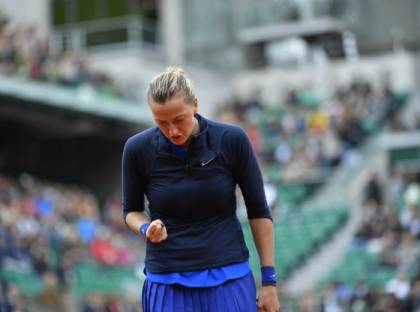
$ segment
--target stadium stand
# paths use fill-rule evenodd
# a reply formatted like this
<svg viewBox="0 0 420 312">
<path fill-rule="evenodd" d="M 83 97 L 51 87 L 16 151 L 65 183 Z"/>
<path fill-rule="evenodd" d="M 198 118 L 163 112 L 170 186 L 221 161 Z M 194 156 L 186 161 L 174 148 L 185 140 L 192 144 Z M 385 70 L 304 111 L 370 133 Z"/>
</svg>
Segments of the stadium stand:
<svg viewBox="0 0 420 312">
<path fill-rule="evenodd" d="M 399 132 L 398 134 L 380 136 L 390 146 L 395 146 L 388 153 L 388 162 L 383 163 L 385 169 L 375 168 L 376 174 L 369 173 L 369 178 L 359 187 L 363 194 L 361 209 L 354 207 L 352 215 L 361 215 L 359 227 L 355 229 L 352 243 L 347 246 L 348 251 L 343 256 L 342 261 L 331 273 L 321 280 L 314 292 L 309 290 L 296 300 L 282 300 L 287 311 L 377 311 L 417 311 L 418 307 L 418 250 L 418 236 L 415 231 L 418 226 L 418 175 L 418 132 L 407 133 Z M 404 300 L 398 299 L 395 288 L 407 296 Z M 345 180 L 351 194 L 355 196 L 355 188 Z M 404 143 L 403 137 L 413 137 L 414 141 Z M 375 145 L 376 150 L 381 154 L 379 145 Z M 419 122 L 413 127 L 418 129 Z M 366 164 L 372 163 L 365 158 Z M 411 148 L 402 148 L 406 144 Z M 394 173 L 388 175 L 387 170 Z M 360 183 L 361 179 L 357 179 L 356 183 Z M 358 172 L 363 175 L 363 170 Z"/>
<path fill-rule="evenodd" d="M 378 188 L 370 186 L 368 190 L 377 189 L 367 194 L 364 207 L 364 218 L 342 263 L 331 272 L 320 284 L 320 288 L 328 286 L 331 303 L 323 298 L 323 305 L 329 304 L 336 305 L 349 309 L 357 305 L 369 310 L 380 308 L 384 309 L 391 308 L 401 311 L 417 311 L 420 307 L 418 299 L 420 278 L 419 263 L 420 254 L 419 243 L 420 223 L 419 218 L 420 188 L 418 178 L 414 174 L 394 175 Z"/>
<path fill-rule="evenodd" d="M 299 265 L 339 228 L 347 220 L 347 210 L 343 207 L 337 207 L 335 208 L 309 209 L 296 213 L 292 213 L 282 216 L 281 220 L 275 224 L 276 250 L 275 249 L 276 259 L 276 266 L 280 279 L 286 279 L 293 269 Z M 246 241 L 250 252 L 251 266 L 257 279 L 259 279 L 259 261 L 258 254 L 252 239 L 252 234 L 248 223 L 244 223 L 243 228 Z"/>
<path fill-rule="evenodd" d="M 136 102 L 138 94 L 135 94 L 139 89 L 132 86 L 120 85 L 106 73 L 90 68 L 87 53 L 87 51 L 81 51 L 65 50 L 62 54 L 56 55 L 52 52 L 47 41 L 38 37 L 35 28 L 31 27 L 23 27 L 11 26 L 7 17 L 1 15 L 0 26 L 0 75 L 16 77 L 42 82 L 46 82 L 69 88 L 78 89 L 86 93 L 91 90 L 105 99 L 120 99 L 131 100 L 131 103 Z"/>
<path fill-rule="evenodd" d="M 338 96 L 321 102 L 307 91 L 302 93 L 294 92 L 289 94 L 290 99 L 284 107 L 265 107 L 254 101 L 247 104 L 239 104 L 239 108 L 244 105 L 245 109 L 242 113 L 237 106 L 234 110 L 236 120 L 243 123 L 252 141 L 255 150 L 260 156 L 269 180 L 278 190 L 279 202 L 274 205 L 273 212 L 278 218 L 276 225 L 276 236 L 278 240 L 276 250 L 276 261 L 280 278 L 286 278 L 339 229 L 348 218 L 347 207 L 323 207 L 319 209 L 296 209 L 314 191 L 313 186 L 323 181 L 323 175 L 317 174 L 310 175 L 310 171 L 332 170 L 347 158 L 346 153 L 355 151 L 364 138 L 379 131 L 380 125 L 395 127 L 394 122 L 384 111 L 396 112 L 404 103 L 407 96 L 395 94 L 389 90 L 378 95 L 373 95 L 368 83 L 355 84 L 346 92 L 337 92 Z M 120 266 L 124 264 L 133 264 L 133 257 L 108 242 L 111 233 L 125 231 L 120 221 L 119 201 L 115 198 L 109 201 L 102 215 L 92 194 L 60 187 L 56 190 L 52 184 L 38 188 L 32 178 L 24 176 L 20 182 L 5 182 L 12 190 L 5 193 L 19 193 L 19 189 L 23 190 L 21 196 L 27 200 L 31 208 L 32 218 L 23 218 L 17 227 L 30 233 L 25 235 L 38 235 L 40 223 L 47 222 L 51 203 L 37 200 L 37 195 L 53 193 L 52 197 L 77 202 L 65 205 L 58 216 L 65 224 L 71 222 L 76 223 L 76 228 L 70 227 L 64 241 L 68 246 L 62 251 L 49 240 L 56 240 L 55 228 L 45 235 L 54 236 L 38 246 L 43 246 L 40 251 L 23 251 L 27 258 L 26 270 L 14 270 L 16 251 L 11 252 L 11 257 L 2 257 L 6 264 L 2 273 L 2 279 L 11 287 L 16 286 L 23 296 L 34 296 L 47 305 L 60 304 L 59 287 L 68 287 L 71 293 L 86 301 L 86 309 L 91 305 L 105 304 L 104 300 L 117 300 L 126 287 L 135 283 L 133 271 Z M 249 228 L 244 224 L 245 235 L 251 254 L 251 265 L 258 279 L 258 259 Z M 311 150 L 303 148 L 311 139 L 320 150 L 317 155 L 308 154 Z M 285 137 L 290 138 L 287 142 L 290 156 L 288 160 L 279 146 Z M 336 147 L 334 157 L 327 153 L 329 148 L 322 145 L 330 139 Z M 73 206 L 86 207 L 74 215 L 67 210 Z M 389 278 L 389 270 L 378 275 L 377 280 Z M 299 165 L 303 161 L 313 166 L 302 171 Z M 35 191 L 24 188 L 27 183 L 35 185 Z M 370 117 L 369 126 L 362 126 L 366 116 Z M 368 99 L 371 105 L 357 102 Z M 376 104 L 378 108 L 378 115 L 373 114 Z M 354 123 L 359 131 L 352 133 Z M 97 225 L 103 231 L 97 230 L 93 230 Z M 366 104 L 372 111 L 365 111 Z M 219 118 L 224 119 L 227 115 L 221 114 Z"/>
<path fill-rule="evenodd" d="M 262 164 L 265 168 L 268 180 L 279 186 L 279 193 L 282 200 L 283 207 L 296 207 L 304 201 L 329 175 L 335 167 L 346 163 L 364 140 L 384 127 L 398 128 L 400 124 L 398 120 L 398 113 L 407 101 L 409 94 L 398 90 L 392 90 L 387 82 L 378 90 L 374 90 L 368 81 L 359 80 L 354 82 L 346 88 L 338 89 L 332 92 L 333 97 L 322 99 L 309 89 L 293 90 L 286 95 L 284 100 L 280 99 L 278 105 L 273 106 L 263 105 L 257 94 L 253 97 L 246 100 L 236 100 L 222 108 L 219 114 L 219 118 L 226 121 L 240 123 L 247 129 L 255 150 L 260 157 Z"/>
<path fill-rule="evenodd" d="M 136 289 L 139 282 L 133 269 L 135 258 L 139 257 L 139 247 L 136 255 L 128 246 L 142 243 L 127 240 L 124 226 L 121 222 L 119 201 L 114 198 L 109 199 L 101 211 L 93 194 L 74 186 L 68 186 L 39 180 L 24 173 L 17 180 L 3 175 L 0 176 L 0 276 L 2 288 L 0 307 L 14 306 L 17 311 L 23 299 L 30 300 L 31 304 L 38 304 L 55 312 L 63 306 L 66 293 L 69 292 L 81 298 L 111 304 L 118 306 L 122 305 L 121 298 L 125 298 L 124 302 L 133 302 L 129 288 Z"/>
<path fill-rule="evenodd" d="M 349 207 L 314 207 L 308 202 L 302 205 L 331 175 L 335 169 L 349 165 L 355 160 L 361 146 L 367 139 L 383 132 L 397 132 L 413 130 L 413 126 L 405 125 L 400 115 L 409 99 L 409 92 L 392 90 L 388 83 L 383 84 L 381 90 L 374 90 L 369 82 L 361 80 L 355 82 L 345 89 L 337 90 L 332 98 L 322 100 L 309 90 L 291 91 L 281 105 L 264 106 L 258 96 L 244 100 L 236 100 L 219 112 L 220 119 L 230 122 L 240 123 L 247 129 L 255 150 L 259 155 L 268 181 L 277 187 L 279 200 L 273 209 L 276 221 L 276 264 L 281 280 L 286 279 L 339 230 L 343 227 L 349 216 Z M 392 307 L 384 287 L 393 283 L 399 271 L 395 266 L 383 265 L 379 256 L 369 252 L 363 247 L 354 248 L 354 245 L 344 257 L 344 262 L 319 284 L 315 292 L 309 291 L 298 299 L 292 301 L 285 295 L 283 299 L 283 308 L 287 311 L 337 311 L 359 308 L 362 304 L 367 312 L 372 310 L 376 303 L 385 307 Z M 252 241 L 252 235 L 245 222 L 243 226 L 248 246 L 251 253 L 251 265 L 257 278 L 259 265 L 257 253 Z M 371 302 L 355 302 L 356 291 L 367 288 L 372 297 Z M 374 180 L 365 187 L 373 194 L 380 191 Z M 416 282 L 416 276 L 412 271 L 404 277 L 409 278 L 413 286 Z M 408 254 L 407 249 L 398 256 L 406 262 Z M 334 294 L 340 295 L 339 302 L 334 310 Z M 414 298 L 404 301 L 404 305 L 412 307 Z M 393 224 L 397 223 L 395 217 L 388 216 Z"/>
<path fill-rule="evenodd" d="M 400 114 L 409 98 L 409 92 L 392 90 L 387 82 L 375 90 L 368 80 L 356 80 L 346 88 L 335 90 L 331 98 L 322 99 L 309 89 L 296 90 L 290 91 L 284 99 L 279 99 L 279 105 L 263 105 L 258 93 L 245 100 L 236 100 L 219 111 L 219 118 L 225 121 L 242 124 L 247 130 L 248 134 L 265 170 L 266 180 L 276 186 L 278 199 L 273 208 L 277 243 L 276 248 L 276 265 L 281 279 L 285 280 L 315 253 L 342 228 L 349 218 L 349 206 L 344 203 L 338 207 L 327 205 L 316 207 L 308 202 L 303 205 L 331 175 L 335 169 L 349 165 L 360 152 L 360 148 L 367 139 L 383 131 L 403 131 L 407 129 L 400 119 Z M 251 265 L 255 275 L 259 278 L 259 265 L 257 252 L 252 241 L 252 235 L 248 225 L 244 222 L 243 227 L 247 243 L 251 253 Z M 350 271 L 346 276 L 356 278 L 357 274 L 367 274 L 364 261 L 370 258 L 360 254 L 345 256 L 346 262 L 356 258 L 353 267 L 364 268 L 363 272 Z M 384 280 L 388 281 L 393 274 L 392 270 L 385 268 L 372 275 L 373 282 L 377 284 Z M 285 298 L 283 306 L 286 311 L 297 311 L 299 306 Z M 308 299 L 312 307 L 307 311 L 319 311 L 314 307 L 318 304 Z M 342 272 L 343 266 L 336 270 Z"/>
<path fill-rule="evenodd" d="M 100 203 L 93 193 L 75 186 L 40 180 L 26 174 L 14 178 L 0 172 L 0 311 L 20 311 L 30 302 L 32 311 L 56 311 L 68 303 L 76 305 L 74 310 L 88 312 L 111 311 L 137 311 L 139 286 L 143 276 L 136 264 L 143 258 L 144 247 L 138 237 L 130 236 L 121 220 L 120 202 L 117 194 Z M 364 141 L 383 131 L 404 131 L 409 128 L 400 120 L 400 113 L 411 94 L 385 83 L 377 90 L 368 79 L 354 81 L 345 88 L 335 90 L 330 98 L 323 98 L 310 88 L 292 89 L 274 105 L 265 105 L 258 93 L 246 100 L 236 99 L 223 106 L 217 117 L 222 120 L 241 124 L 246 130 L 264 169 L 267 186 L 273 187 L 277 197 L 271 205 L 275 219 L 276 247 L 276 264 L 281 282 L 289 277 L 341 229 L 351 217 L 348 205 L 311 206 L 307 201 L 336 169 L 352 161 Z M 316 290 L 307 292 L 300 297 L 282 301 L 283 311 L 375 311 L 416 311 L 420 308 L 419 245 L 419 181 L 410 185 L 406 176 L 394 175 L 385 182 L 373 180 L 366 186 L 369 191 L 363 206 L 363 220 L 342 263 L 320 282 Z M 138 100 L 136 88 L 118 85 L 114 79 L 103 72 L 91 71 L 86 52 L 65 51 L 62 55 L 53 55 L 47 42 L 37 38 L 35 28 L 11 28 L 6 17 L 0 20 L 0 75 L 21 78 L 25 81 L 40 82 L 70 89 L 91 90 L 112 101 L 119 99 Z M 243 228 L 251 256 L 251 267 L 259 279 L 259 262 L 249 225 L 244 223 Z M 383 194 L 394 194 L 386 201 Z"/>
<path fill-rule="evenodd" d="M 5 232 L 1 258 L 2 264 L 3 298 L 0 304 L 20 306 L 30 298 L 42 304 L 42 309 L 62 304 L 66 290 L 80 298 L 84 311 L 96 311 L 106 306 L 119 306 L 122 311 L 134 311 L 137 299 L 120 297 L 124 290 L 131 287 L 135 289 L 135 272 L 123 265 L 133 265 L 134 256 L 118 247 L 124 238 L 113 244 L 109 241 L 117 233 L 126 232 L 120 221 L 119 201 L 115 198 L 110 199 L 101 213 L 93 194 L 66 186 L 40 182 L 31 177 L 24 175 L 16 181 L 7 177 L 2 177 L 2 217 L 1 230 Z M 276 225 L 276 262 L 281 280 L 286 278 L 305 261 L 346 222 L 348 215 L 347 207 L 323 207 L 319 209 L 296 209 L 316 189 L 310 189 L 317 183 L 322 183 L 326 175 L 317 173 L 326 169 L 328 173 L 349 157 L 347 153 L 356 152 L 359 145 L 367 136 L 377 133 L 382 127 L 401 130 L 401 124 L 392 115 L 404 105 L 407 96 L 386 90 L 378 95 L 371 94 L 369 84 L 356 84 L 336 97 L 321 102 L 308 92 L 294 92 L 289 95 L 293 100 L 283 108 L 265 107 L 259 104 L 238 104 L 246 107 L 244 112 L 238 112 L 238 107 L 233 110 L 235 119 L 246 127 L 255 149 L 260 156 L 270 182 L 278 188 L 279 200 L 273 209 L 278 218 Z M 338 267 L 321 287 L 329 285 L 325 290 L 325 294 L 314 299 L 318 305 L 333 304 L 336 292 L 344 292 L 345 299 L 339 298 L 340 304 L 352 304 L 348 294 L 370 266 L 378 266 L 377 259 L 365 250 L 349 251 L 344 264 L 346 275 Z M 385 285 L 395 275 L 395 268 L 380 268 L 371 275 L 366 287 Z M 258 259 L 248 226 L 244 224 L 244 231 L 251 254 L 251 265 L 258 278 Z M 313 140 L 319 152 L 314 156 L 304 146 Z M 49 218 L 57 218 L 63 227 L 53 227 Z M 326 141 L 335 146 L 335 154 L 328 154 L 330 146 L 322 146 Z M 287 154 L 278 146 L 287 137 Z M 10 220 L 17 221 L 16 232 L 10 229 Z M 331 282 L 349 283 L 347 288 L 339 287 Z M 303 160 L 311 166 L 302 171 L 300 165 Z M 31 241 L 36 238 L 43 238 L 31 249 Z M 413 286 L 417 277 L 411 275 Z M 356 284 L 361 290 L 365 284 Z M 226 114 L 220 114 L 221 119 L 226 118 Z M 379 298 L 386 298 L 378 292 Z M 355 134 L 352 125 L 358 130 Z M 311 170 L 318 172 L 311 175 Z"/>
</svg>

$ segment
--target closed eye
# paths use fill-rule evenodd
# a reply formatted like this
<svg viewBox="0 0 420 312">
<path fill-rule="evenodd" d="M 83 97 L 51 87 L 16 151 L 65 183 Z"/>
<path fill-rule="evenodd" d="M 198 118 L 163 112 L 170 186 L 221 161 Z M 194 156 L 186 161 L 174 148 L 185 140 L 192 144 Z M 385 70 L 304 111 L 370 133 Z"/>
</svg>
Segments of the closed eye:
<svg viewBox="0 0 420 312">
<path fill-rule="evenodd" d="M 156 121 L 158 125 L 164 126 L 168 124 L 167 123 L 166 121 Z"/>
</svg>

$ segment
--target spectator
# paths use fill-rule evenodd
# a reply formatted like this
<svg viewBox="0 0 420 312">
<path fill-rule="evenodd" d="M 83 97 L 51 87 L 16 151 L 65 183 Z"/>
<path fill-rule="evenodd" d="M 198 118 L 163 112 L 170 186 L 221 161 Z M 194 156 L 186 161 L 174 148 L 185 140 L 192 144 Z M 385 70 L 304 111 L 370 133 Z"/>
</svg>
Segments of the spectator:
<svg viewBox="0 0 420 312">
<path fill-rule="evenodd" d="M 385 289 L 387 293 L 395 295 L 398 300 L 403 301 L 407 298 L 410 292 L 410 283 L 407 279 L 404 272 L 400 271 L 399 271 L 397 275 L 386 284 Z"/>
<path fill-rule="evenodd" d="M 113 260 L 108 264 L 117 265 L 133 265 L 135 257 L 122 236 L 114 232 L 112 224 L 100 216 L 97 201 L 91 193 L 72 187 L 68 187 L 40 181 L 26 174 L 21 175 L 16 181 L 0 174 L 0 262 L 2 270 L 25 272 L 25 274 L 35 274 L 42 282 L 42 288 L 37 298 L 40 304 L 55 311 L 60 309 L 63 303 L 63 295 L 77 281 L 73 271 L 76 263 L 93 259 L 89 251 L 97 237 L 101 237 L 101 233 L 107 232 L 107 243 L 113 250 Z M 17 312 L 21 304 L 21 299 L 17 287 L 11 284 L 7 287 L 3 287 L 3 291 L 0 297 L 0 307 L 10 311 L 12 305 Z M 125 307 L 121 312 L 131 311 L 129 307 Z M 111 304 L 115 311 L 117 304 Z M 120 205 L 114 197 L 115 205 Z M 94 230 L 90 227 L 94 223 Z M 56 256 L 56 261 L 51 255 Z"/>
<path fill-rule="evenodd" d="M 324 293 L 322 305 L 322 311 L 325 312 L 341 312 L 342 310 L 338 301 L 337 290 L 337 284 L 331 284 L 330 286 L 326 288 Z"/>
<path fill-rule="evenodd" d="M 118 87 L 110 76 L 103 72 L 93 71 L 89 68 L 88 62 L 83 51 L 74 51 L 70 50 L 66 51 L 61 55 L 55 55 L 51 53 L 48 41 L 38 37 L 34 27 L 11 26 L 8 19 L 0 16 L 0 74 L 8 76 L 17 76 L 32 80 L 56 83 L 65 87 L 80 88 L 80 92 L 86 99 L 86 89 L 95 90 L 97 94 L 115 99 L 122 98 L 136 100 L 132 91 L 133 89 L 137 89 L 138 85 L 129 89 Z"/>
<path fill-rule="evenodd" d="M 383 203 L 382 196 L 382 188 L 379 183 L 379 179 L 377 175 L 373 173 L 370 178 L 366 186 L 365 195 L 365 201 L 374 200 L 380 207 Z"/>
</svg>

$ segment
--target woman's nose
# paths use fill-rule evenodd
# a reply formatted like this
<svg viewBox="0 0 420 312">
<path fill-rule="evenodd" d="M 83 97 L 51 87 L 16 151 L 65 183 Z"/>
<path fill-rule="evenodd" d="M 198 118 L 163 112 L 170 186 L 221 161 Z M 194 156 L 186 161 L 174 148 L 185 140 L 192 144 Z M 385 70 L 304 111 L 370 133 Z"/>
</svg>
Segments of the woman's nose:
<svg viewBox="0 0 420 312">
<path fill-rule="evenodd" d="M 170 136 L 174 136 L 178 134 L 178 128 L 174 125 L 170 125 L 169 128 L 169 134 Z"/>
</svg>

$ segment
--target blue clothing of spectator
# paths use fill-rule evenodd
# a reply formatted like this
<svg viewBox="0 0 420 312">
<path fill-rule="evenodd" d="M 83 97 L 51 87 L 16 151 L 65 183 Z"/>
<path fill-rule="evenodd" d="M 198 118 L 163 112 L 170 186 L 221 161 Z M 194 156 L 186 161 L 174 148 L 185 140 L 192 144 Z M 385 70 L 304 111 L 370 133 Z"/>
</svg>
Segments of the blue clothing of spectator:
<svg viewBox="0 0 420 312">
<path fill-rule="evenodd" d="M 36 208 L 38 213 L 42 216 L 50 215 L 53 212 L 54 208 L 53 204 L 51 201 L 44 198 L 38 198 L 36 201 Z"/>
<path fill-rule="evenodd" d="M 96 225 L 94 220 L 89 218 L 83 217 L 77 221 L 77 224 L 78 234 L 81 240 L 86 243 L 90 243 L 95 237 L 96 231 Z"/>
</svg>

